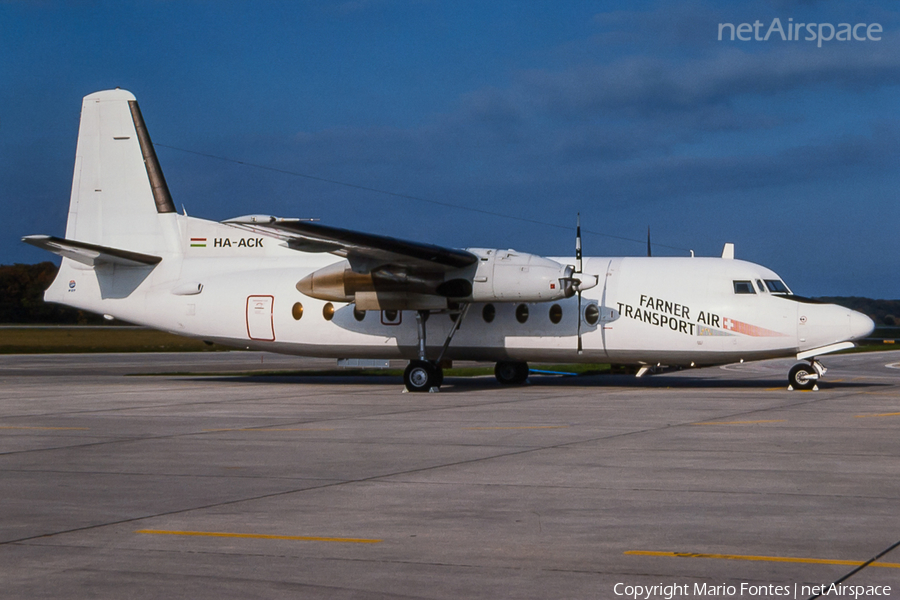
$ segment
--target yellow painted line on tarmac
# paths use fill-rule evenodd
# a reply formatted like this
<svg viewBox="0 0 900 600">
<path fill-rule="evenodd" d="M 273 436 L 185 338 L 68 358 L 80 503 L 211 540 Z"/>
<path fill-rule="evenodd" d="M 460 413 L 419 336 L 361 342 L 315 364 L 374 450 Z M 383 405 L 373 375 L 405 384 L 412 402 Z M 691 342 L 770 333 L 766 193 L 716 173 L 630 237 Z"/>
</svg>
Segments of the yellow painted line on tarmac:
<svg viewBox="0 0 900 600">
<path fill-rule="evenodd" d="M 680 558 L 700 558 L 734 560 L 792 563 L 855 566 L 863 565 L 865 561 L 854 561 L 831 559 L 764 556 L 698 553 L 684 552 L 633 551 L 625 551 L 624 555 L 633 555 Z M 893 563 L 873 562 L 867 566 L 900 569 L 900 563 Z"/>
<path fill-rule="evenodd" d="M 518 430 L 541 429 L 550 429 L 565 428 L 570 427 L 567 425 L 558 425 L 554 426 L 529 426 L 507 427 L 475 427 L 463 428 L 466 430 Z"/>
<path fill-rule="evenodd" d="M 48 427 L 26 426 L 0 426 L 0 429 L 5 430 L 43 430 L 54 431 L 77 430 L 89 430 L 89 428 L 83 427 Z"/>
<path fill-rule="evenodd" d="M 243 432 L 282 432 L 305 431 L 334 431 L 334 428 L 226 428 L 222 429 L 204 429 L 203 432 L 232 432 L 236 431 Z"/>
<path fill-rule="evenodd" d="M 862 418 L 881 417 L 896 416 L 900 416 L 900 412 L 896 412 L 892 413 L 886 413 L 866 415 L 857 415 L 853 418 Z"/>
<path fill-rule="evenodd" d="M 257 539 L 276 540 L 299 541 L 312 541 L 346 543 L 369 544 L 379 543 L 383 540 L 377 539 L 353 538 L 319 537 L 309 536 L 293 536 L 275 535 L 219 532 L 187 531 L 153 530 L 151 529 L 144 529 L 134 532 L 140 534 L 184 536 L 228 538 Z"/>
<path fill-rule="evenodd" d="M 703 422 L 693 423 L 693 425 L 738 425 L 757 424 L 772 423 L 785 422 L 785 420 L 767 420 L 745 421 L 738 421 L 716 422 Z"/>
</svg>

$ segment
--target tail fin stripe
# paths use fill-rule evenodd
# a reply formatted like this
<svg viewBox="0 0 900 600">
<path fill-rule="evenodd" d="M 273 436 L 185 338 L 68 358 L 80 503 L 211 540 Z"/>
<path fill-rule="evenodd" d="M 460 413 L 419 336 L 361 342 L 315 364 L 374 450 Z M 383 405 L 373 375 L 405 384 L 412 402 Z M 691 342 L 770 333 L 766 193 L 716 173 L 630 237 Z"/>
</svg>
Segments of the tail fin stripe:
<svg viewBox="0 0 900 600">
<path fill-rule="evenodd" d="M 128 101 L 147 172 L 158 213 L 175 213 L 176 209 L 173 202 L 148 132 L 138 105 L 136 101 Z"/>
</svg>

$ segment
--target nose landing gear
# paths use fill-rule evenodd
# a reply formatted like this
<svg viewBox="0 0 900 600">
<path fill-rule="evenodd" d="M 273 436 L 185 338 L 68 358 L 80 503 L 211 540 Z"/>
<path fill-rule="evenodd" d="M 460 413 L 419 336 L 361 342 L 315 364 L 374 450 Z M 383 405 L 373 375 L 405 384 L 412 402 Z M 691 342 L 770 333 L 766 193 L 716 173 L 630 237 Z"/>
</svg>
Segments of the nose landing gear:
<svg viewBox="0 0 900 600">
<path fill-rule="evenodd" d="M 812 359 L 807 363 L 800 363 L 791 368 L 788 376 L 789 390 L 818 390 L 817 382 L 823 376 L 827 369 L 817 360 Z"/>
</svg>

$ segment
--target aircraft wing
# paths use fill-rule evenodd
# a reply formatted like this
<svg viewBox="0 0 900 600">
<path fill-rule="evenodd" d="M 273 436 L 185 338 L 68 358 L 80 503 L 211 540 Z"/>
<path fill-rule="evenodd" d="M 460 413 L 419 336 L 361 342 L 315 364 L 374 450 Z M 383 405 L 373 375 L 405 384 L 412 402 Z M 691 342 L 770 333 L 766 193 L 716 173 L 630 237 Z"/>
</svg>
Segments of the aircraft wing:
<svg viewBox="0 0 900 600">
<path fill-rule="evenodd" d="M 478 261 L 477 256 L 465 250 L 453 249 L 328 226 L 312 222 L 266 216 L 253 215 L 228 220 L 224 223 L 284 240 L 290 248 L 305 252 L 328 252 L 348 259 L 354 271 L 366 272 L 377 266 L 388 264 L 432 271 L 447 271 L 472 265 Z"/>
</svg>

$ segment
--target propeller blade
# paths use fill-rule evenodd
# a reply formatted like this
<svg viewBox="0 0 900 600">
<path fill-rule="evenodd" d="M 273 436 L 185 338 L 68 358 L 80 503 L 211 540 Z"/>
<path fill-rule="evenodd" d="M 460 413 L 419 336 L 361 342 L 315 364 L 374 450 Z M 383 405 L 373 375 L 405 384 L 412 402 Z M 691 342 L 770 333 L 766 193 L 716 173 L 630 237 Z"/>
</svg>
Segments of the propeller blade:
<svg viewBox="0 0 900 600">
<path fill-rule="evenodd" d="M 581 331 L 582 313 L 582 297 L 581 282 L 579 279 L 576 285 L 577 297 L 577 352 L 579 355 L 583 353 L 582 336 Z M 580 224 L 580 213 L 577 213 L 576 228 L 576 274 L 582 274 L 582 244 Z"/>
<path fill-rule="evenodd" d="M 650 257 L 652 256 L 651 251 L 650 229 L 648 225 L 647 232 L 647 256 Z"/>
<path fill-rule="evenodd" d="M 581 326 L 582 316 L 581 312 L 582 302 L 582 294 L 579 290 L 577 294 L 578 299 L 577 304 L 578 308 L 578 312 L 577 316 L 578 320 L 577 325 L 577 352 L 579 355 L 583 353 Z"/>
<path fill-rule="evenodd" d="M 582 273 L 582 245 L 580 223 L 580 213 L 577 214 L 576 237 L 576 246 L 575 253 L 576 263 L 576 269 L 575 273 Z"/>
</svg>

